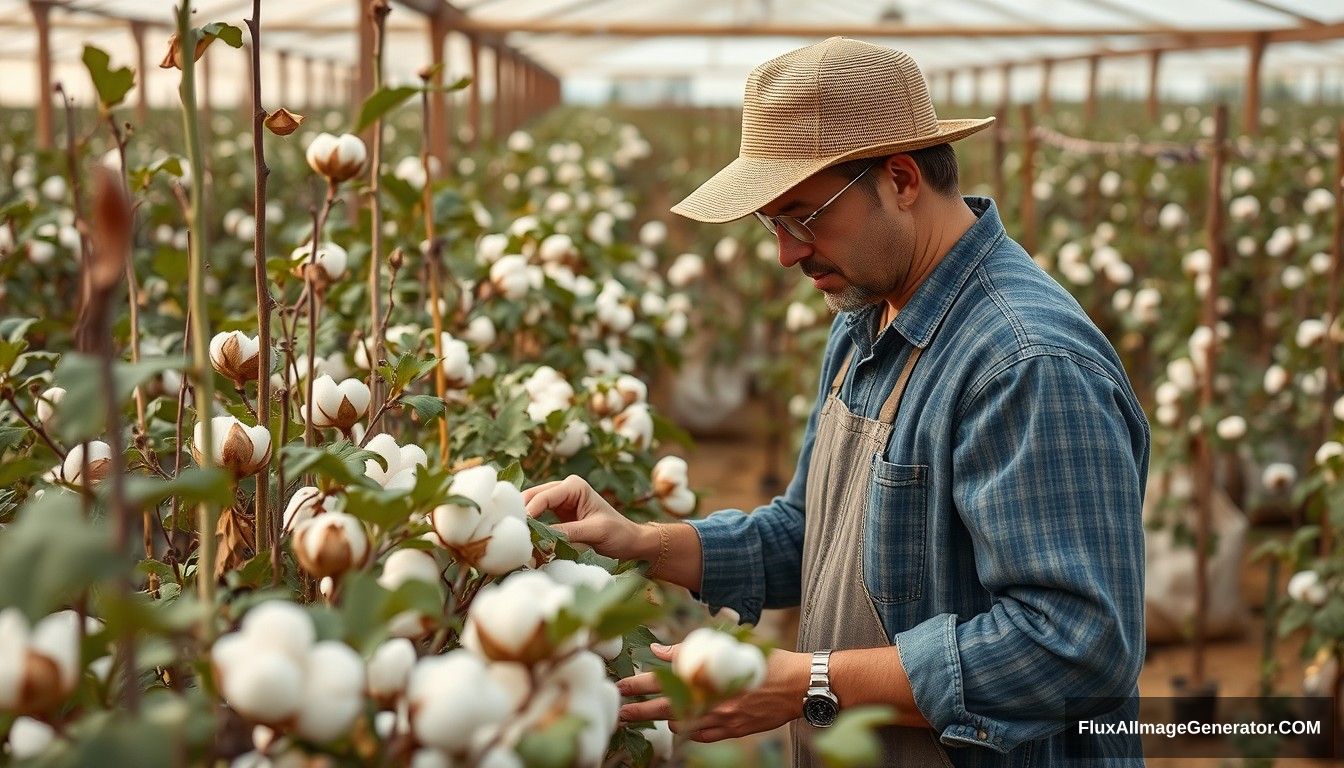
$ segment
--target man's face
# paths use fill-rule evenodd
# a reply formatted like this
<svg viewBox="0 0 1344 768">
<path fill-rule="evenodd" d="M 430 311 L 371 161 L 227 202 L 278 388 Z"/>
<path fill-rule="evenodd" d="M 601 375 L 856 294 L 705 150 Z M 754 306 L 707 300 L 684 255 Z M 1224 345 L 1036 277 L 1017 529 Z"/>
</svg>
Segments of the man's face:
<svg viewBox="0 0 1344 768">
<path fill-rule="evenodd" d="M 815 238 L 813 243 L 801 242 L 781 226 L 777 233 L 780 265 L 788 269 L 796 264 L 823 294 L 828 308 L 834 312 L 857 310 L 898 293 L 908 276 L 915 245 L 915 232 L 912 219 L 885 202 L 881 191 L 874 193 L 870 179 L 864 179 L 848 189 L 808 225 Z M 803 220 L 851 180 L 828 169 L 807 179 L 761 210 L 768 215 L 790 215 Z M 890 182 L 882 163 L 867 172 L 875 177 L 879 189 Z"/>
</svg>

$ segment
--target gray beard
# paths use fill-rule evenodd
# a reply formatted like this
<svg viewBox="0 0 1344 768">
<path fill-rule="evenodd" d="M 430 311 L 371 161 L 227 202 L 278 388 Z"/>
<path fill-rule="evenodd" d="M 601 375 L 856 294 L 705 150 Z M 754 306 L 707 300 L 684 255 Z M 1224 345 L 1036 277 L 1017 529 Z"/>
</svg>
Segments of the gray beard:
<svg viewBox="0 0 1344 768">
<path fill-rule="evenodd" d="M 881 296 L 861 287 L 851 284 L 837 292 L 823 292 L 824 301 L 829 310 L 833 313 L 857 311 L 874 303 L 881 299 Z"/>
</svg>

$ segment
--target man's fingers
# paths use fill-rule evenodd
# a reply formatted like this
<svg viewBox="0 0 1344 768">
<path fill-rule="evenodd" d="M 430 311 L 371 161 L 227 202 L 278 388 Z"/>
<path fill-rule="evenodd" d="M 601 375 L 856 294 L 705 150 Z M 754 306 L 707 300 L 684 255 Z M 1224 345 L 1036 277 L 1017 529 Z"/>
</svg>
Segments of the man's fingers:
<svg viewBox="0 0 1344 768">
<path fill-rule="evenodd" d="M 627 703 L 620 708 L 619 715 L 621 721 L 627 722 L 671 720 L 672 712 L 669 700 L 665 698 L 659 698 L 653 700 L 642 702 Z M 669 727 L 675 730 L 675 724 L 669 721 Z"/>
<path fill-rule="evenodd" d="M 635 696 L 659 693 L 660 689 L 656 676 L 653 672 L 645 672 L 625 678 L 617 682 L 617 688 L 622 696 Z"/>
<path fill-rule="evenodd" d="M 530 501 L 536 494 L 554 486 L 558 484 L 561 481 L 550 481 L 545 483 L 527 488 L 522 491 L 522 495 L 525 502 Z"/>
<path fill-rule="evenodd" d="M 561 481 L 553 481 L 529 489 L 523 492 L 527 512 L 530 517 L 538 517 L 549 510 L 553 510 L 564 519 L 566 515 L 571 520 L 577 507 L 576 500 L 571 500 L 571 494 L 564 486 Z"/>
</svg>

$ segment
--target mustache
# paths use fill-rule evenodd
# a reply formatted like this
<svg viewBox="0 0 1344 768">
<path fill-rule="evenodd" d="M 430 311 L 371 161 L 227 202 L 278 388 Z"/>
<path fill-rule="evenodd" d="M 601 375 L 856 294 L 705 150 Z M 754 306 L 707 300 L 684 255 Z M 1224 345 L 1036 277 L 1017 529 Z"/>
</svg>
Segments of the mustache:
<svg viewBox="0 0 1344 768">
<path fill-rule="evenodd" d="M 808 278 L 813 278 L 835 271 L 834 269 L 823 267 L 821 263 L 813 259 L 807 259 L 799 263 L 800 268 Z"/>
</svg>

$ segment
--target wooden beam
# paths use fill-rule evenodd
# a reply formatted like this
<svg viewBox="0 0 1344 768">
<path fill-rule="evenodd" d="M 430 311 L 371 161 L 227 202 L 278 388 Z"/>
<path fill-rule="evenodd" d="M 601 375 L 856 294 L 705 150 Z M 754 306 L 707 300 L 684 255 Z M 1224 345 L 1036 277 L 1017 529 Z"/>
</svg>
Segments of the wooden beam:
<svg viewBox="0 0 1344 768">
<path fill-rule="evenodd" d="M 1038 103 L 1040 114 L 1049 114 L 1052 110 L 1052 75 L 1053 61 L 1046 59 L 1041 64 L 1042 69 L 1041 76 L 1041 83 Z"/>
<path fill-rule="evenodd" d="M 482 75 L 480 41 L 477 35 L 469 35 L 469 46 L 472 82 L 469 89 L 468 113 L 471 130 L 471 145 L 473 149 L 479 148 L 481 133 L 481 76 Z"/>
<path fill-rule="evenodd" d="M 1261 79 L 1263 58 L 1267 42 L 1265 36 L 1259 35 L 1253 38 L 1249 50 L 1249 56 L 1244 103 L 1243 120 L 1243 132 L 1252 136 L 1258 136 L 1260 127 Z"/>
<path fill-rule="evenodd" d="M 1148 81 L 1146 99 L 1146 110 L 1149 120 L 1155 122 L 1158 117 L 1160 102 L 1160 93 L 1159 82 L 1160 66 L 1162 55 L 1162 51 L 1151 51 L 1148 55 Z"/>
<path fill-rule="evenodd" d="M 559 34 L 578 36 L 616 36 L 637 38 L 677 36 L 712 37 L 801 37 L 810 39 L 833 36 L 916 39 L 946 38 L 1072 37 L 1149 35 L 1159 32 L 1189 35 L 1194 33 L 1171 28 L 1138 27 L 1133 25 L 1103 25 L 1080 27 L 1065 27 L 1044 25 L 954 25 L 846 24 L 842 25 L 788 24 L 707 24 L 703 23 L 534 19 L 487 19 L 464 17 L 452 23 L 462 31 L 496 35 L 512 33 Z M 1239 28 L 1209 31 L 1244 33 L 1248 31 Z"/>
<path fill-rule="evenodd" d="M 1101 56 L 1093 54 L 1087 61 L 1087 76 L 1084 115 L 1084 124 L 1088 127 L 1094 126 L 1096 115 L 1096 99 Z"/>
<path fill-rule="evenodd" d="M 505 54 L 502 39 L 497 39 L 492 47 L 493 53 L 493 116 L 490 133 L 491 139 L 497 141 L 504 138 L 504 107 L 505 99 L 504 92 L 506 87 L 504 83 Z"/>
<path fill-rule="evenodd" d="M 434 71 L 431 83 L 437 88 L 430 94 L 429 101 L 430 144 L 432 153 L 439 159 L 442 168 L 446 168 L 450 152 L 447 95 L 441 88 L 445 79 L 445 61 L 447 26 L 442 17 L 438 15 L 431 17 L 429 25 L 429 39 L 431 55 L 431 65 Z"/>
<path fill-rule="evenodd" d="M 37 0 L 29 0 L 29 6 L 32 13 L 35 30 L 37 34 L 38 53 L 38 86 L 36 124 L 36 140 L 39 149 L 51 149 L 54 145 L 54 115 L 52 75 L 52 56 L 50 42 L 50 13 L 51 7 L 48 3 Z"/>
<path fill-rule="evenodd" d="M 132 22 L 130 26 L 136 57 L 136 119 L 139 126 L 143 128 L 148 125 L 149 116 L 148 93 L 148 57 L 145 40 L 145 28 L 143 24 L 138 22 Z"/>
</svg>

